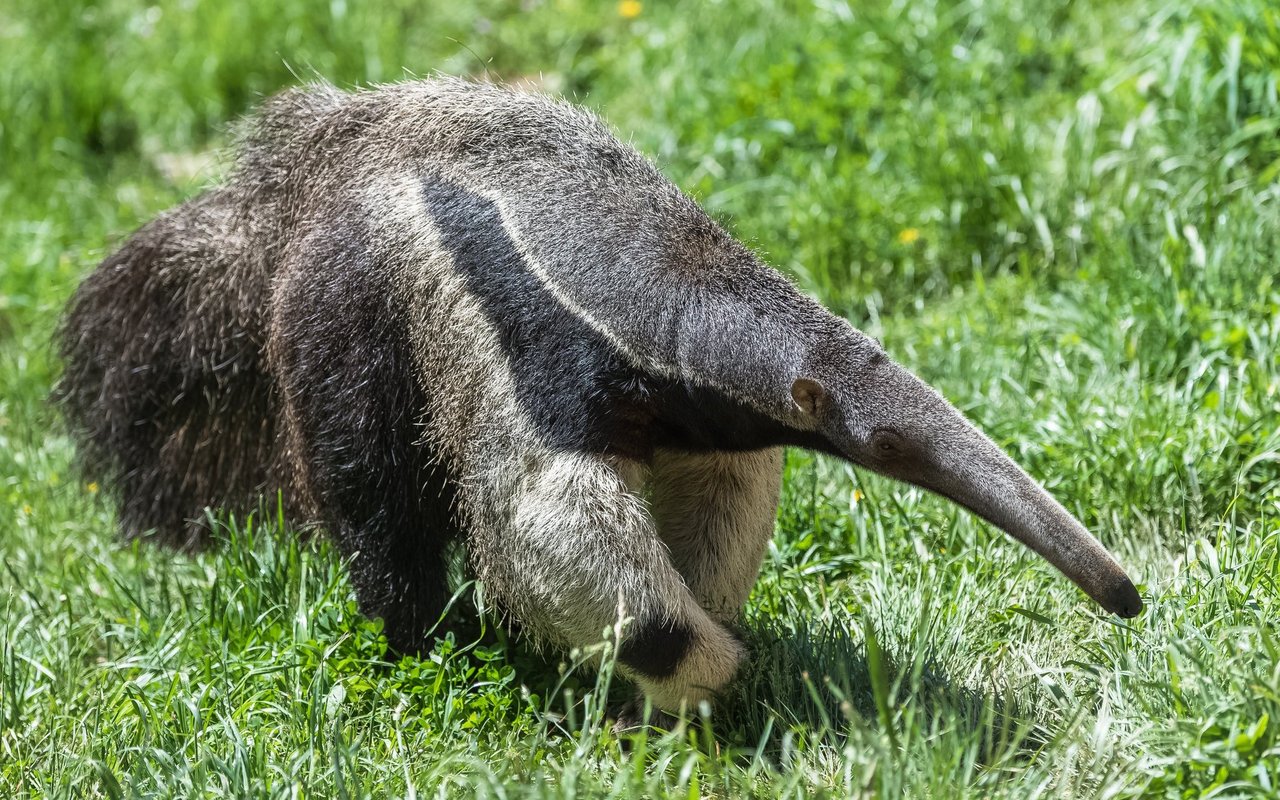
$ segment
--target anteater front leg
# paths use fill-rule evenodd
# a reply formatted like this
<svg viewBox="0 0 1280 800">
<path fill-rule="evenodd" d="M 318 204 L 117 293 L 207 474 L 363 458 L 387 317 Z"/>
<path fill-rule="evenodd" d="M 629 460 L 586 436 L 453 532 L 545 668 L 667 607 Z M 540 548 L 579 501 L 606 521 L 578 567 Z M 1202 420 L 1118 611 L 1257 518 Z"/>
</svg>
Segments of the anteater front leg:
<svg viewBox="0 0 1280 800">
<path fill-rule="evenodd" d="M 704 609 L 720 622 L 730 622 L 738 617 L 757 578 L 767 544 L 774 532 L 782 471 L 782 449 L 771 449 L 742 453 L 688 453 L 659 449 L 653 460 L 651 485 L 653 514 L 662 540 L 670 547 L 673 562 Z"/>
<path fill-rule="evenodd" d="M 636 681 L 657 707 L 673 712 L 711 698 L 734 676 L 744 652 L 739 642 L 701 607 L 672 563 L 642 499 L 628 485 L 625 473 L 636 465 L 587 454 L 562 453 L 524 458 L 513 499 L 495 498 L 508 517 L 506 526 L 496 516 L 473 531 L 473 557 L 486 590 L 534 634 L 574 648 L 599 643 L 620 618 L 630 620 L 624 628 L 619 651 L 620 672 Z"/>
</svg>

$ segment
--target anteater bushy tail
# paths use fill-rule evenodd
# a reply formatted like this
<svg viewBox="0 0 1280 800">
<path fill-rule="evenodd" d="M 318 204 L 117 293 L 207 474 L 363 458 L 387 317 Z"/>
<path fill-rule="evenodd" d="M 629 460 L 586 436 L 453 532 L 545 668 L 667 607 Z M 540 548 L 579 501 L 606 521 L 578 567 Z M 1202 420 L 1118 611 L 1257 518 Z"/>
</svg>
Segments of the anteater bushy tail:
<svg viewBox="0 0 1280 800">
<path fill-rule="evenodd" d="M 79 458 L 87 479 L 98 481 L 117 500 L 119 528 L 130 537 L 153 531 L 171 545 L 190 548 L 202 543 L 204 508 L 242 508 L 256 504 L 260 492 L 278 489 L 274 423 L 273 390 L 263 362 L 269 277 L 260 251 L 263 240 L 234 191 L 217 190 L 201 195 L 143 227 L 83 281 L 72 299 L 57 338 L 65 370 L 54 392 L 78 444 Z"/>
<path fill-rule="evenodd" d="M 57 338 L 65 371 L 54 392 L 78 445 L 78 459 L 87 479 L 98 481 L 117 503 L 120 530 L 130 537 L 153 531 L 168 544 L 188 548 L 202 544 L 206 509 L 252 510 L 263 496 L 284 491 L 286 508 L 299 505 L 279 432 L 279 403 L 265 354 L 271 306 L 270 291 L 288 209 L 297 205 L 290 179 L 299 170 L 295 158 L 324 156 L 309 144 L 320 121 L 344 96 L 327 85 L 289 90 L 270 99 L 240 127 L 235 170 L 228 181 L 144 225 L 84 280 L 70 302 Z"/>
</svg>

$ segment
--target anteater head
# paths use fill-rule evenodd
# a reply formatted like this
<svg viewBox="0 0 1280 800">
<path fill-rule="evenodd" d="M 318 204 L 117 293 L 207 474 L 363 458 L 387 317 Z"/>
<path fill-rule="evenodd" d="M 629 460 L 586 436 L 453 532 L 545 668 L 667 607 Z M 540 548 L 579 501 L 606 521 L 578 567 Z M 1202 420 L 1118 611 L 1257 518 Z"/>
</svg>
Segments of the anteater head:
<svg viewBox="0 0 1280 800">
<path fill-rule="evenodd" d="M 1135 617 L 1143 607 L 1136 588 L 1113 557 L 1065 509 L 936 391 L 887 357 L 874 340 L 850 331 L 836 347 L 813 353 L 790 389 L 797 413 L 830 447 L 853 463 L 944 496 L 991 522 L 1047 559 L 1106 609 L 1123 617 Z"/>
</svg>

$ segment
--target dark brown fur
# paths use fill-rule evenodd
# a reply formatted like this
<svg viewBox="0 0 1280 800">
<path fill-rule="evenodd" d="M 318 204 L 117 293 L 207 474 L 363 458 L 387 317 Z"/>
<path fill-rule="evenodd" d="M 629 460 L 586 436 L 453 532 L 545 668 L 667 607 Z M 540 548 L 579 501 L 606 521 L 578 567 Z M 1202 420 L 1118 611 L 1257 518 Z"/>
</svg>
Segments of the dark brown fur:
<svg viewBox="0 0 1280 800">
<path fill-rule="evenodd" d="M 79 465 L 117 504 L 119 530 L 130 538 L 149 532 L 173 547 L 196 550 L 207 542 L 206 510 L 249 511 L 280 493 L 291 522 L 328 527 L 347 558 L 364 612 L 383 619 L 393 644 L 412 650 L 438 618 L 449 595 L 444 551 L 455 536 L 453 487 L 418 440 L 425 401 L 414 377 L 407 322 L 387 309 L 388 275 L 369 259 L 359 216 L 334 210 L 323 224 L 304 229 L 298 217 L 308 210 L 306 175 L 334 142 L 351 136 L 312 124 L 344 96 L 324 86 L 282 94 L 248 123 L 231 180 L 148 223 L 84 280 L 72 299 L 57 338 L 65 370 L 53 393 L 79 445 Z M 341 262 L 333 280 L 278 282 L 282 263 Z M 341 321 L 338 326 L 311 324 L 317 316 Z M 359 113 L 334 118 L 359 127 Z"/>
<path fill-rule="evenodd" d="M 72 300 L 58 338 L 65 371 L 54 392 L 80 445 L 79 456 L 83 469 L 117 500 L 120 529 L 131 536 L 151 530 L 172 545 L 189 549 L 201 543 L 201 520 L 205 507 L 243 508 L 254 503 L 263 491 L 290 488 L 281 477 L 282 458 L 277 443 L 278 406 L 263 358 L 266 330 L 267 276 L 251 246 L 261 235 L 236 195 L 216 191 L 201 196 L 148 224 L 83 281 Z"/>
</svg>

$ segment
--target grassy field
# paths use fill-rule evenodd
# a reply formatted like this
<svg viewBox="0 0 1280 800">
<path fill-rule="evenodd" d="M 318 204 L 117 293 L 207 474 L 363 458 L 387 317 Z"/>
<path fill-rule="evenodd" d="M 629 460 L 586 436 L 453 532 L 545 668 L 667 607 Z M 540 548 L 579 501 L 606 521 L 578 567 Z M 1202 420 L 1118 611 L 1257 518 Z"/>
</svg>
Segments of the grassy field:
<svg viewBox="0 0 1280 800">
<path fill-rule="evenodd" d="M 1280 775 L 1280 12 L 1265 0 L 1234 2 L 955 0 L 593 3 L 586 0 L 485 0 L 479 3 L 197 0 L 149 6 L 133 0 L 9 2 L 0 5 L 0 797 L 654 796 L 1109 797 L 1276 796 Z M 59 367 L 47 342 L 74 283 L 139 223 L 215 181 L 229 122 L 273 90 L 318 75 L 347 86 L 439 71 L 528 82 L 594 107 L 745 241 L 942 390 L 1099 535 L 1136 577 L 1149 609 L 1130 623 L 1106 616 L 1064 578 L 1019 546 L 940 499 L 793 451 L 777 533 L 743 626 L 754 655 L 735 689 L 708 720 L 619 743 L 603 715 L 616 682 L 546 659 L 493 631 L 482 643 L 442 639 L 428 658 L 391 657 L 375 623 L 359 617 L 339 560 L 324 542 L 298 543 L 270 513 L 222 523 L 223 545 L 194 558 L 115 538 L 105 490 L 75 477 L 71 446 L 45 399 Z"/>
</svg>

